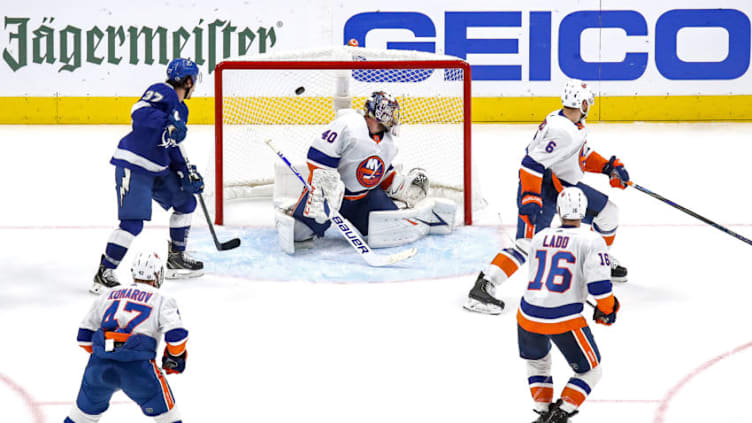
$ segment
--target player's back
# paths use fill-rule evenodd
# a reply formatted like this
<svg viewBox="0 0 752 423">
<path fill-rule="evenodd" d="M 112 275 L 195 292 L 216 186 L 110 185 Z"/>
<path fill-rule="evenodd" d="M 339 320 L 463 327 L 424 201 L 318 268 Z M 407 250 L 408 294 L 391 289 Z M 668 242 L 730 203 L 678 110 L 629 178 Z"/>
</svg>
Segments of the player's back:
<svg viewBox="0 0 752 423">
<path fill-rule="evenodd" d="M 610 281 L 610 269 L 605 242 L 598 234 L 584 228 L 574 227 L 545 228 L 532 238 L 529 254 L 530 261 L 528 285 L 522 298 L 518 319 L 524 328 L 541 333 L 560 333 L 586 324 L 580 313 L 588 294 L 588 283 Z"/>
<path fill-rule="evenodd" d="M 135 283 L 129 286 L 121 286 L 105 292 L 96 301 L 82 323 L 81 327 L 96 332 L 102 328 L 102 338 L 122 342 L 129 342 L 128 346 L 132 349 L 151 354 L 155 353 L 161 337 L 166 332 L 183 327 L 179 312 L 175 300 L 168 296 L 162 295 L 156 287 L 142 283 Z M 94 345 L 94 350 L 97 351 L 97 342 L 95 334 Z"/>
</svg>

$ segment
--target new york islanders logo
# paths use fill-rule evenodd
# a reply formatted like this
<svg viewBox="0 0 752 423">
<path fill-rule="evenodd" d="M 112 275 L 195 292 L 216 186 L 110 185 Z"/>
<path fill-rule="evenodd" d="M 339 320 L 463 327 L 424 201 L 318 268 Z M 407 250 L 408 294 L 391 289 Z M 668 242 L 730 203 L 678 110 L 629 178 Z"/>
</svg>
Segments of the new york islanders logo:
<svg viewBox="0 0 752 423">
<path fill-rule="evenodd" d="M 358 166 L 356 174 L 358 182 L 363 186 L 367 188 L 371 188 L 379 184 L 385 171 L 385 166 L 383 160 L 377 156 L 370 156 L 361 162 Z"/>
</svg>

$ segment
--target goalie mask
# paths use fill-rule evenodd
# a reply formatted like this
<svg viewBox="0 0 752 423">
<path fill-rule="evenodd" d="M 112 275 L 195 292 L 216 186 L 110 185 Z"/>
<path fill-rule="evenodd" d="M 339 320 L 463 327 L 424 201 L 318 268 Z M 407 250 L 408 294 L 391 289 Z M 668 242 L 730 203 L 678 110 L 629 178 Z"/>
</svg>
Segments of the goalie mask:
<svg viewBox="0 0 752 423">
<path fill-rule="evenodd" d="M 155 252 L 139 252 L 134 259 L 132 263 L 131 272 L 134 279 L 144 281 L 152 281 L 156 288 L 160 288 L 164 279 L 164 268 L 161 260 Z"/>
<path fill-rule="evenodd" d="M 594 103 L 594 96 L 588 87 L 587 83 L 577 79 L 573 79 L 566 82 L 561 98 L 563 107 L 579 109 L 583 114 L 586 118 L 590 109 L 590 108 Z M 582 105 L 583 101 L 587 102 L 589 106 L 587 110 L 583 110 Z"/>
<path fill-rule="evenodd" d="M 373 118 L 383 125 L 387 130 L 391 130 L 393 135 L 397 135 L 397 128 L 399 124 L 400 118 L 399 104 L 396 99 L 389 94 L 383 91 L 379 91 L 372 93 L 365 103 L 364 108 L 365 115 Z"/>
<path fill-rule="evenodd" d="M 562 219 L 573 220 L 581 220 L 585 217 L 588 204 L 587 198 L 581 189 L 574 187 L 567 187 L 560 192 L 557 199 L 557 212 Z"/>
</svg>

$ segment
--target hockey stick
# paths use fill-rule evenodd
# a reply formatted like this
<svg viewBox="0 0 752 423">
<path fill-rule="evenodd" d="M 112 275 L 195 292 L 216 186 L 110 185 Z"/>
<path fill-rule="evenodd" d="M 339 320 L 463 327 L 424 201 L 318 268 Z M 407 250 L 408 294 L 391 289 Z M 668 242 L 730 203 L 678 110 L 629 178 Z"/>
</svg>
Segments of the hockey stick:
<svg viewBox="0 0 752 423">
<path fill-rule="evenodd" d="M 698 214 L 682 206 L 677 204 L 672 201 L 637 184 L 629 180 L 628 185 L 675 208 L 676 208 L 689 215 L 696 218 L 709 225 L 738 239 L 748 244 L 752 245 L 752 240 L 748 239 L 745 237 Z"/>
<path fill-rule="evenodd" d="M 379 267 L 393 264 L 411 257 L 417 253 L 417 249 L 413 248 L 390 255 L 382 255 L 374 253 L 372 250 L 353 228 L 351 223 L 336 210 L 330 208 L 330 214 L 329 218 L 333 225 L 338 229 L 340 233 L 370 266 Z M 303 184 L 308 191 L 312 191 L 311 187 L 305 179 L 294 167 L 284 154 L 273 145 L 271 139 L 264 141 L 288 167 Z"/>
<path fill-rule="evenodd" d="M 198 198 L 215 245 L 218 251 L 224 251 L 237 248 L 241 243 L 239 238 L 234 238 L 224 242 L 220 242 L 217 236 L 207 208 L 205 202 L 201 193 L 197 193 Z M 182 144 L 177 144 L 177 145 L 182 156 L 185 161 L 187 167 L 191 173 L 191 179 L 198 179 L 194 173 L 193 175 L 193 169 L 190 164 Z"/>
</svg>

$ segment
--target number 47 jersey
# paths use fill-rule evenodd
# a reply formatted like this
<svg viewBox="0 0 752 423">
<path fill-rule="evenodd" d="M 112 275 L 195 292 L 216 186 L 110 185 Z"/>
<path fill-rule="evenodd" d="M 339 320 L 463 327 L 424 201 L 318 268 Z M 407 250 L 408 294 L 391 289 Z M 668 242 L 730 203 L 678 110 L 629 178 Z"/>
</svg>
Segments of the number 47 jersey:
<svg viewBox="0 0 752 423">
<path fill-rule="evenodd" d="M 120 286 L 105 292 L 96 300 L 80 325 L 78 339 L 79 345 L 91 352 L 92 345 L 95 353 L 112 354 L 116 353 L 103 345 L 96 345 L 110 339 L 122 346 L 122 351 L 116 352 L 125 361 L 130 361 L 129 357 L 134 359 L 153 358 L 163 333 L 169 347 L 181 347 L 186 344 L 188 333 L 184 328 L 176 302 L 173 298 L 161 294 L 157 288 L 141 283 L 135 283 L 129 286 Z M 98 341 L 97 333 L 101 327 L 102 332 Z"/>
<path fill-rule="evenodd" d="M 605 310 L 611 309 L 606 304 L 613 304 L 612 284 L 610 278 L 610 263 L 605 242 L 601 236 L 585 228 L 571 227 L 545 228 L 535 235 L 531 242 L 529 253 L 530 260 L 528 286 L 522 298 L 517 318 L 520 326 L 530 332 L 544 334 L 557 334 L 588 326 L 581 313 L 588 294 L 592 295 Z"/>
</svg>

